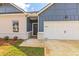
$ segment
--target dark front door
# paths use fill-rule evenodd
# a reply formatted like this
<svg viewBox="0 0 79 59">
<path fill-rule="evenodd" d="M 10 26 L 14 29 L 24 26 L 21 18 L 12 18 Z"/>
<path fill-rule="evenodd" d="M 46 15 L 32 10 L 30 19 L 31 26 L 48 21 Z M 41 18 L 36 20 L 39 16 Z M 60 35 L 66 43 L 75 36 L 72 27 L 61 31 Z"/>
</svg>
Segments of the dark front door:
<svg viewBox="0 0 79 59">
<path fill-rule="evenodd" d="M 33 36 L 36 36 L 38 31 L 38 27 L 37 23 L 33 23 L 33 28 L 32 26 L 33 32 Z"/>
</svg>

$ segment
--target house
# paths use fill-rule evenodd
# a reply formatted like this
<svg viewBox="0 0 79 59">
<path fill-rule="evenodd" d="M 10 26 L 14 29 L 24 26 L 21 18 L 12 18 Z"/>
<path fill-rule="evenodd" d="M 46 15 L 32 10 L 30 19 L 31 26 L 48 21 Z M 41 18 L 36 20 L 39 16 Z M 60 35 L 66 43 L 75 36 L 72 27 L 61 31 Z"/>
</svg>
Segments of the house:
<svg viewBox="0 0 79 59">
<path fill-rule="evenodd" d="M 10 36 L 8 37 L 12 38 L 16 36 L 20 39 L 24 39 L 33 38 L 33 37 L 39 39 L 63 39 L 61 40 L 66 39 L 79 39 L 79 20 L 78 22 L 79 18 L 79 3 L 55 3 L 51 4 L 51 3 L 44 7 L 44 8 L 37 12 L 25 12 L 24 10 L 12 3 L 0 3 L 0 37 L 3 38 L 6 36 Z"/>
</svg>

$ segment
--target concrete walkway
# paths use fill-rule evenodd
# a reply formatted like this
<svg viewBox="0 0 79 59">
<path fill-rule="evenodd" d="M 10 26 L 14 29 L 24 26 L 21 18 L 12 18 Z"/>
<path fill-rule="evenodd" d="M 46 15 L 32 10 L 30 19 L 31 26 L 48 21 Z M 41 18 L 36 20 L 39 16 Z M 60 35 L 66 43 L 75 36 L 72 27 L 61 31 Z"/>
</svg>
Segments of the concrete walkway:
<svg viewBox="0 0 79 59">
<path fill-rule="evenodd" d="M 40 40 L 36 39 L 27 39 L 29 40 L 25 40 L 20 46 L 24 46 L 31 47 L 44 47 L 44 43 Z"/>
</svg>

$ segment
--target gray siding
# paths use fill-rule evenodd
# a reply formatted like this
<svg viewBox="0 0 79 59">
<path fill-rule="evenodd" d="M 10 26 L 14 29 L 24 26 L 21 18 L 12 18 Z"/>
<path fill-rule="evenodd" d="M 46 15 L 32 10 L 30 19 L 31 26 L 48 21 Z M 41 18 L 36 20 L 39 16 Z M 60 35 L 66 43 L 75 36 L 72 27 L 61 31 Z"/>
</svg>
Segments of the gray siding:
<svg viewBox="0 0 79 59">
<path fill-rule="evenodd" d="M 17 12 L 21 12 L 21 11 L 17 9 L 17 8 L 13 6 L 9 3 L 5 3 L 1 5 L 0 6 L 0 13 L 10 13 Z"/>
<path fill-rule="evenodd" d="M 28 17 L 27 19 L 27 32 L 32 31 L 32 24 L 30 19 Z"/>
<path fill-rule="evenodd" d="M 72 20 L 77 21 L 79 20 L 79 4 L 77 3 L 55 3 L 46 10 L 39 15 L 39 32 L 43 32 L 44 30 L 44 21 L 74 21 Z"/>
</svg>

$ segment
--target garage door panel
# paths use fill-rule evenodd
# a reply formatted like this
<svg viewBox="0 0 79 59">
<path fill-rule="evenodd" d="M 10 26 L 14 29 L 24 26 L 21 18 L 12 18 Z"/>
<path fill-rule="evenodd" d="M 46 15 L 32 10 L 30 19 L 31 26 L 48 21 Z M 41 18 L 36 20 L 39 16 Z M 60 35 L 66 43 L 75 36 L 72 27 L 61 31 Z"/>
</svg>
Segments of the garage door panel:
<svg viewBox="0 0 79 59">
<path fill-rule="evenodd" d="M 55 22 L 51 21 L 47 21 L 45 22 L 44 23 L 44 37 L 48 39 L 79 39 L 79 21 L 58 21 L 60 22 L 54 21 Z"/>
<path fill-rule="evenodd" d="M 73 34 L 79 34 L 79 22 L 68 22 L 66 25 L 66 29 L 67 33 L 75 35 Z"/>
</svg>

